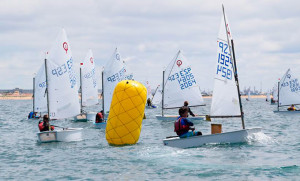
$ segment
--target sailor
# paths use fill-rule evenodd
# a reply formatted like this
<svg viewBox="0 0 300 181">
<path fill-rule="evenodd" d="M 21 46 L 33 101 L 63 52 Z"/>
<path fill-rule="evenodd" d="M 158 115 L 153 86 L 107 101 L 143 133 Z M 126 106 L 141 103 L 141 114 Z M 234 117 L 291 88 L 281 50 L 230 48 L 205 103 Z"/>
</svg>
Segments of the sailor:
<svg viewBox="0 0 300 181">
<path fill-rule="evenodd" d="M 292 107 L 290 107 L 286 110 L 291 111 L 296 111 L 296 109 L 293 103 L 291 106 Z"/>
<path fill-rule="evenodd" d="M 31 111 L 28 116 L 28 119 L 30 119 L 34 118 L 34 113 L 35 112 Z"/>
<path fill-rule="evenodd" d="M 48 115 L 44 115 L 43 117 L 43 121 L 40 121 L 38 127 L 39 125 L 39 128 L 40 132 L 47 131 L 52 131 L 54 130 L 54 126 L 50 125 Z"/>
<path fill-rule="evenodd" d="M 100 123 L 104 122 L 103 115 L 103 110 L 102 110 L 96 114 L 96 118 L 95 123 Z"/>
<path fill-rule="evenodd" d="M 192 117 L 196 117 L 195 116 L 191 110 L 188 106 L 188 101 L 184 101 L 184 106 L 188 108 L 188 112 Z"/>
<path fill-rule="evenodd" d="M 147 101 L 147 106 L 150 106 L 148 107 L 152 106 L 152 103 L 150 98 L 148 98 Z"/>
<path fill-rule="evenodd" d="M 177 119 L 174 124 L 174 130 L 180 138 L 184 138 L 194 136 L 202 135 L 203 134 L 199 131 L 195 131 L 195 128 L 191 126 L 195 125 L 190 121 L 187 119 L 188 113 L 188 107 L 184 106 L 179 109 L 179 115 L 180 115 Z"/>
<path fill-rule="evenodd" d="M 272 97 L 271 99 L 271 103 L 275 103 L 275 101 Z"/>
</svg>

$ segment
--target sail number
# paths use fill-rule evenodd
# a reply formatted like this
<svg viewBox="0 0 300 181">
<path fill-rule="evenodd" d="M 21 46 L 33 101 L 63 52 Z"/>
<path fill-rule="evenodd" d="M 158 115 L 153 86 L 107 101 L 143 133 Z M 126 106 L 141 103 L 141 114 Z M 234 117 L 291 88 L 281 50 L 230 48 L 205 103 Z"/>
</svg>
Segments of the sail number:
<svg viewBox="0 0 300 181">
<path fill-rule="evenodd" d="M 289 81 L 288 81 L 281 84 L 281 87 L 285 87 L 289 86 L 291 91 L 292 92 L 296 92 L 300 91 L 300 87 L 299 84 L 298 79 L 294 79 Z"/>
<path fill-rule="evenodd" d="M 52 69 L 52 75 L 59 77 L 65 74 L 66 73 L 70 74 L 69 75 L 70 82 L 71 84 L 71 88 L 73 88 L 76 84 L 76 77 L 74 71 L 72 69 L 73 65 L 73 61 L 72 56 L 67 62 L 59 66 L 54 69 Z"/>
<path fill-rule="evenodd" d="M 93 83 L 93 87 L 96 88 L 97 84 L 95 78 L 95 68 L 93 68 L 91 72 L 86 73 L 83 77 L 86 79 L 88 79 L 92 78 Z"/>
<path fill-rule="evenodd" d="M 120 71 L 107 78 L 107 81 L 112 82 L 118 81 L 118 82 L 124 79 L 121 78 L 125 76 L 124 75 L 126 71 L 124 67 L 123 67 Z"/>
<path fill-rule="evenodd" d="M 43 88 L 46 87 L 46 81 L 45 81 L 41 83 L 39 83 L 39 87 Z"/>
<path fill-rule="evenodd" d="M 178 81 L 180 87 L 182 90 L 192 86 L 196 84 L 196 81 L 192 72 L 191 73 L 191 68 L 189 67 L 187 68 L 186 68 L 178 72 L 173 74 L 168 77 L 168 80 L 171 81 L 177 80 L 177 83 Z"/>
<path fill-rule="evenodd" d="M 219 40 L 218 53 L 218 59 L 217 70 L 216 74 L 220 75 L 225 78 L 231 80 L 232 80 L 232 63 L 228 46 L 228 44 L 224 43 L 220 41 Z"/>
</svg>

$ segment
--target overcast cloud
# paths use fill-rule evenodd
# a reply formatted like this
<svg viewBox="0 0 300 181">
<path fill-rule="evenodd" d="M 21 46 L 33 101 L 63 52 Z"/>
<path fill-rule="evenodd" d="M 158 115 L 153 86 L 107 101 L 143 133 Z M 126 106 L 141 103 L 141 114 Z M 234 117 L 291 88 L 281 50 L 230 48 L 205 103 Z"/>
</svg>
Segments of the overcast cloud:
<svg viewBox="0 0 300 181">
<path fill-rule="evenodd" d="M 299 51 L 300 47 L 300 1 L 263 0 L 257 1 L 236 1 L 164 0 L 129 0 L 117 1 L 109 0 L 105 1 L 87 0 L 78 1 L 74 0 L 1 0 L 0 5 L 0 89 L 23 88 L 31 88 L 33 75 L 41 65 L 44 57 L 44 52 L 50 48 L 62 27 L 66 30 L 75 62 L 79 63 L 85 56 L 88 49 L 92 49 L 99 72 L 111 56 L 116 46 L 137 80 L 144 81 L 148 79 L 153 86 L 161 83 L 163 67 L 167 66 L 179 49 L 183 51 L 184 55 L 192 65 L 202 90 L 212 89 L 216 60 L 216 41 L 222 12 L 221 5 L 224 4 L 234 40 L 241 88 L 251 86 L 260 89 L 260 83 L 263 83 L 263 90 L 270 89 L 275 83 L 277 79 L 283 75 L 288 68 L 292 68 L 293 72 L 300 73 Z M 98 71 L 99 83 L 101 79 Z"/>
</svg>

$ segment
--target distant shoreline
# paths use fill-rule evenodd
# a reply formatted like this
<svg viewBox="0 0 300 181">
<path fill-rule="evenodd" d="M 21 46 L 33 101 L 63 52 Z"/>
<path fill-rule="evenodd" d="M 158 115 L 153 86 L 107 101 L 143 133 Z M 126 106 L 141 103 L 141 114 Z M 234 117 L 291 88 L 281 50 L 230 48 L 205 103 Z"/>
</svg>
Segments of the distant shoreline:
<svg viewBox="0 0 300 181">
<path fill-rule="evenodd" d="M 4 96 L 0 96 L 0 100 L 32 100 L 33 96 L 32 98 L 32 95 L 28 95 L 28 94 L 23 96 L 21 95 L 17 96 L 13 96 L 9 95 L 8 97 L 8 95 Z M 251 95 L 250 98 L 255 98 L 266 99 L 266 95 Z M 212 98 L 212 96 L 203 96 L 203 98 Z M 241 98 L 246 98 L 249 96 L 245 95 L 242 95 Z M 99 99 L 101 99 L 101 97 L 99 94 Z"/>
</svg>

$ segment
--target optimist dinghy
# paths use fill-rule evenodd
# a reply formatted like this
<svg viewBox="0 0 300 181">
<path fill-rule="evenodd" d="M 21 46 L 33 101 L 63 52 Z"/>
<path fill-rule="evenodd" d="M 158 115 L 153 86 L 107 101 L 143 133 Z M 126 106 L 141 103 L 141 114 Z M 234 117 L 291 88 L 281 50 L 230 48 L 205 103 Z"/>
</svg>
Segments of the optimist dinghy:
<svg viewBox="0 0 300 181">
<path fill-rule="evenodd" d="M 89 120 L 88 117 L 87 113 L 82 109 L 85 107 L 90 106 L 98 104 L 98 89 L 95 72 L 95 62 L 92 51 L 90 50 L 89 50 L 84 60 L 80 65 L 80 93 L 81 91 L 80 111 L 81 113 L 75 117 L 74 121 L 80 121 L 85 122 Z M 96 118 L 91 119 L 94 121 L 95 119 Z"/>
<path fill-rule="evenodd" d="M 163 71 L 162 97 L 162 115 L 156 115 L 157 120 L 176 120 L 177 115 L 165 115 L 164 112 L 165 109 L 174 109 L 182 107 L 185 101 L 189 101 L 189 107 L 205 106 L 201 93 L 201 92 L 194 75 L 192 71 L 192 67 L 190 65 L 187 60 L 179 50 L 175 57 L 169 64 L 165 71 Z M 190 120 L 202 120 L 206 117 L 197 115 L 194 117 L 189 117 Z"/>
<path fill-rule="evenodd" d="M 230 30 L 228 22 L 225 15 L 224 8 L 223 6 L 223 15 L 221 23 L 220 28 L 217 44 L 218 44 L 218 55 L 216 69 L 216 73 L 214 82 L 214 86 L 211 110 L 211 115 L 207 118 L 227 118 L 240 117 L 242 121 L 242 130 L 221 133 L 223 132 L 220 129 L 218 134 L 213 134 L 200 136 L 196 136 L 185 138 L 181 138 L 177 137 L 169 138 L 163 140 L 164 145 L 173 147 L 184 148 L 196 147 L 200 146 L 204 144 L 217 143 L 235 143 L 246 142 L 249 136 L 252 136 L 253 134 L 261 132 L 261 128 L 245 129 L 244 121 L 244 117 L 242 107 L 239 85 L 238 80 L 236 63 L 234 51 L 233 41 Z"/>
<path fill-rule="evenodd" d="M 293 114 L 300 113 L 300 110 L 290 111 L 286 110 L 288 109 L 282 110 L 280 110 L 280 107 L 284 107 L 294 105 L 299 105 L 300 103 L 300 85 L 298 77 L 290 70 L 292 69 L 288 69 L 278 84 L 278 87 L 277 110 L 272 112 L 277 113 L 284 113 Z"/>
<path fill-rule="evenodd" d="M 51 120 L 55 119 L 59 120 L 67 118 L 71 118 L 80 113 L 80 107 L 79 103 L 76 78 L 75 73 L 73 67 L 73 62 L 72 55 L 67 37 L 64 28 L 59 35 L 55 43 L 50 52 L 49 58 L 45 57 L 45 68 L 47 104 L 47 109 L 50 121 Z M 37 133 L 38 139 L 40 142 L 65 141 L 76 141 L 81 140 L 81 132 L 82 128 L 67 128 L 69 129 L 57 130 L 53 131 L 41 132 Z"/>
</svg>

